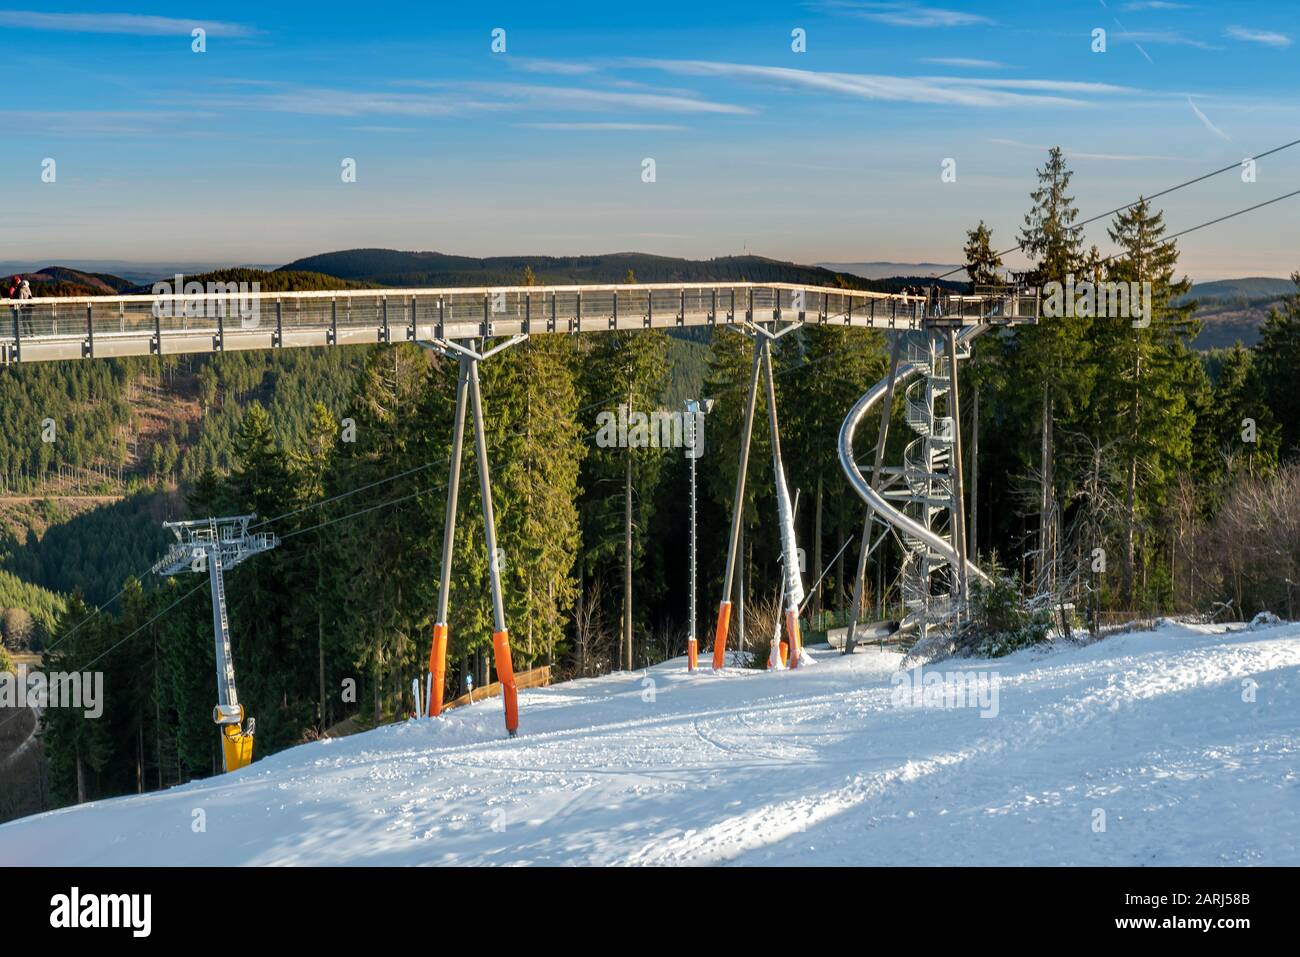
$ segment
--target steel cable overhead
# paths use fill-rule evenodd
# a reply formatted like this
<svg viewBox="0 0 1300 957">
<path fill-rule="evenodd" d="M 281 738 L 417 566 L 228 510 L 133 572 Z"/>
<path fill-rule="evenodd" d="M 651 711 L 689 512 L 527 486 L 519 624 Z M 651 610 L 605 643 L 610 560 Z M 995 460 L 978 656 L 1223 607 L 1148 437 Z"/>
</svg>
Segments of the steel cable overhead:
<svg viewBox="0 0 1300 957">
<path fill-rule="evenodd" d="M 1083 220 L 1077 224 L 1076 228 L 1080 228 L 1120 212 L 1126 211 L 1136 206 L 1141 202 L 1156 199 L 1222 174 L 1228 171 L 1241 168 L 1241 160 L 1198 176 L 1162 190 L 1148 196 L 1144 196 L 1133 202 Z M 1287 150 L 1300 144 L 1300 138 L 1246 158 L 1256 160 Z M 1023 242 L 995 254 L 1000 257 L 1021 250 L 1023 246 Z M 938 275 L 933 279 L 942 279 L 965 270 L 963 266 Z M 1231 218 L 1249 210 L 1244 210 L 1223 218 Z M 1268 202 L 1273 202 L 1289 197 L 1279 197 Z M 1269 205 L 1265 203 L 1259 205 Z"/>
</svg>

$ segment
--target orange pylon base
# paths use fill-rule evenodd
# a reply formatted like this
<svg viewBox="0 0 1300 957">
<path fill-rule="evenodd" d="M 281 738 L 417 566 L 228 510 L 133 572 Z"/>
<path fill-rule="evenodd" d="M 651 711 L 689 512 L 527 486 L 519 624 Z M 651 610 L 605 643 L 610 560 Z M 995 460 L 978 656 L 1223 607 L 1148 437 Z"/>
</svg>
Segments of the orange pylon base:
<svg viewBox="0 0 1300 957">
<path fill-rule="evenodd" d="M 789 652 L 788 661 L 788 667 L 793 669 L 798 667 L 801 655 L 801 637 L 797 611 L 792 609 L 786 611 L 786 628 Z"/>
<path fill-rule="evenodd" d="M 717 621 L 713 651 L 712 666 L 714 670 L 720 670 L 724 664 L 726 643 L 729 629 L 730 618 L 732 603 L 724 600 L 720 605 Z"/>
<path fill-rule="evenodd" d="M 493 643 L 498 681 L 501 685 L 504 704 L 506 726 L 508 733 L 512 736 L 516 733 L 518 726 L 518 705 L 517 692 L 507 631 L 500 631 L 493 634 Z"/>
<path fill-rule="evenodd" d="M 445 669 L 448 628 L 445 623 L 434 623 L 433 634 L 428 671 L 430 676 L 429 717 L 438 717 L 442 709 L 445 683 Z"/>
</svg>

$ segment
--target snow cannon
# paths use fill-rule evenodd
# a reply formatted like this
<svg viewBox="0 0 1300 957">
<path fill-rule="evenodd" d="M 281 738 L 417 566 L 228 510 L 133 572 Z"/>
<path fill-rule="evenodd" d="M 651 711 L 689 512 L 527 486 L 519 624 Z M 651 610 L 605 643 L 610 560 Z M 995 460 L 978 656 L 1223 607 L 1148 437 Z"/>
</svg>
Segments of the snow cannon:
<svg viewBox="0 0 1300 957">
<path fill-rule="evenodd" d="M 249 718 L 246 728 L 243 724 L 243 705 L 234 706 L 235 715 L 231 718 L 229 709 L 219 705 L 214 708 L 214 721 L 220 727 L 224 769 L 228 772 L 234 771 L 247 766 L 252 760 L 256 720 Z"/>
</svg>

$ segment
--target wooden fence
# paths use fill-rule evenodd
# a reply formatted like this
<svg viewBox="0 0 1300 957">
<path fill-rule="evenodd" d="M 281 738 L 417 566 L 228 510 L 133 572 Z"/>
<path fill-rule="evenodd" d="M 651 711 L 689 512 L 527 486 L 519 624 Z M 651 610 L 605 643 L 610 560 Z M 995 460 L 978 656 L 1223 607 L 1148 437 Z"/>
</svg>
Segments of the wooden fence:
<svg viewBox="0 0 1300 957">
<path fill-rule="evenodd" d="M 527 671 L 517 673 L 515 677 L 517 690 L 548 686 L 551 682 L 551 666 L 541 666 Z M 463 695 L 443 704 L 444 710 L 502 695 L 500 682 L 493 682 L 480 688 L 475 688 L 468 694 Z"/>
</svg>

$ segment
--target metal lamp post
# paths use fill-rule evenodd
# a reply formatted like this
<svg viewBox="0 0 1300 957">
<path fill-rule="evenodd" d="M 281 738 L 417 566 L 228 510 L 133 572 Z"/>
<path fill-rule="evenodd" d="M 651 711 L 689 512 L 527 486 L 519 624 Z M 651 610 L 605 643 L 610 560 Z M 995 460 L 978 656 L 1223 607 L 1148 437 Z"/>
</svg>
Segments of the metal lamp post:
<svg viewBox="0 0 1300 957">
<path fill-rule="evenodd" d="M 703 449 L 698 446 L 699 437 L 696 423 L 713 408 L 714 400 L 710 399 L 699 400 L 687 399 L 685 405 L 689 427 L 689 438 L 686 452 L 690 462 L 690 535 L 689 582 L 688 670 L 693 671 L 697 668 L 698 650 L 696 627 L 697 620 L 696 599 L 696 524 L 697 506 L 696 483 L 696 462 Z"/>
</svg>

